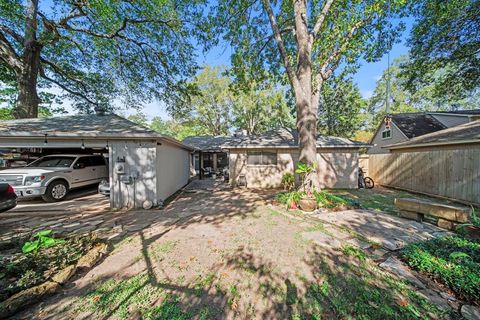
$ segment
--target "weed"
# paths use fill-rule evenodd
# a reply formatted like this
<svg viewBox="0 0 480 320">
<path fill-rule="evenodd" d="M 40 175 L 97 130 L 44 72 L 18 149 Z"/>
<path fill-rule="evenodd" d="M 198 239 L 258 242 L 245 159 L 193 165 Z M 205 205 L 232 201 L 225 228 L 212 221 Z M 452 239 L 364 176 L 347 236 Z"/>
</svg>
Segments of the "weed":
<svg viewBox="0 0 480 320">
<path fill-rule="evenodd" d="M 344 245 L 342 248 L 342 252 L 348 256 L 352 256 L 357 258 L 361 261 L 365 261 L 366 259 L 366 255 L 364 251 L 359 248 L 352 245 Z"/>
</svg>

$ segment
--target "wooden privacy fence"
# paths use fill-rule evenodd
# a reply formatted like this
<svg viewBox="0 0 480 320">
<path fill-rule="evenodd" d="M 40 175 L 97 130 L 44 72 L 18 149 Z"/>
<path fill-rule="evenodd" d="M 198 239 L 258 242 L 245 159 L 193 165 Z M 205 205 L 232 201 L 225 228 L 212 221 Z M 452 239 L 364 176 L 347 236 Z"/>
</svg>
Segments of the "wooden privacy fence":
<svg viewBox="0 0 480 320">
<path fill-rule="evenodd" d="M 471 202 L 476 204 L 480 204 L 480 148 L 474 148 L 470 149 L 446 150 L 436 150 L 420 152 L 412 152 L 370 155 L 368 164 L 369 166 L 369 176 L 373 178 L 377 184 L 399 188 L 412 191 L 435 195 Z"/>
</svg>

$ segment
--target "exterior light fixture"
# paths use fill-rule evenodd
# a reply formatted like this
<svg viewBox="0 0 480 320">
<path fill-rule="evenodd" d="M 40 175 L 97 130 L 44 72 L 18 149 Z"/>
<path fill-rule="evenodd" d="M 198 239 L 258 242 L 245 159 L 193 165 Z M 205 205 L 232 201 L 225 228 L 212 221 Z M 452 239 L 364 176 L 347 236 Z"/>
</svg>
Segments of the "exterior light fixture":
<svg viewBox="0 0 480 320">
<path fill-rule="evenodd" d="M 81 149 L 84 150 L 85 150 L 84 140 L 82 138 L 81 142 L 82 140 Z"/>
<path fill-rule="evenodd" d="M 48 143 L 47 138 L 47 134 L 44 134 L 44 145 L 47 145 Z"/>
</svg>

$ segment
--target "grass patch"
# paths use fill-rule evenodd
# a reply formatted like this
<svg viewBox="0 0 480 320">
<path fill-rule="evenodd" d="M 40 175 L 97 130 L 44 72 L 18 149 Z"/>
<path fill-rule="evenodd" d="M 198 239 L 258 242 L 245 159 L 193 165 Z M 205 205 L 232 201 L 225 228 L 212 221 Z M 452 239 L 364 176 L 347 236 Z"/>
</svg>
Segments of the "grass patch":
<svg viewBox="0 0 480 320">
<path fill-rule="evenodd" d="M 152 246 L 151 253 L 154 259 L 158 262 L 162 261 L 165 255 L 174 251 L 177 245 L 177 241 L 176 241 L 170 240 L 172 241 L 168 241 Z"/>
<path fill-rule="evenodd" d="M 365 261 L 366 259 L 366 255 L 364 251 L 357 247 L 352 245 L 344 245 L 342 248 L 342 252 L 348 256 L 356 257 L 358 259 L 362 261 Z"/>
<path fill-rule="evenodd" d="M 442 316 L 441 312 L 427 300 L 420 297 L 403 282 L 380 270 L 366 260 L 355 263 L 343 261 L 338 263 L 333 267 L 322 261 L 319 266 L 321 273 L 316 275 L 318 281 L 308 284 L 306 294 L 293 306 L 292 319 L 425 319 Z"/>
<path fill-rule="evenodd" d="M 340 209 L 355 208 L 359 207 L 358 201 L 331 193 L 324 191 L 320 192 L 314 192 L 314 196 L 317 202 L 319 208 L 336 209 Z M 299 191 L 292 191 L 290 192 L 283 192 L 276 195 L 274 199 L 279 202 L 285 205 L 287 209 L 297 209 L 299 202 L 306 193 Z"/>
<path fill-rule="evenodd" d="M 441 281 L 466 300 L 480 302 L 480 244 L 455 236 L 437 238 L 425 241 L 410 244 L 402 250 L 402 257 L 409 266 L 415 269 L 426 273 L 432 277 Z"/>
</svg>

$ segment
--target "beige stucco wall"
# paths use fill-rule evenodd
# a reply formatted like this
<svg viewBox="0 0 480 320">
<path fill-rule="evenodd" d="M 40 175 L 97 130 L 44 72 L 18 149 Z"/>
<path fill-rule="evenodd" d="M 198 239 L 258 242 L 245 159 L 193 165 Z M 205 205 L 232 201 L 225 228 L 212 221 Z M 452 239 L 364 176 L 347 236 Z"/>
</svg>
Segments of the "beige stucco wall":
<svg viewBox="0 0 480 320">
<path fill-rule="evenodd" d="M 389 153 L 389 150 L 381 147 L 393 144 L 406 141 L 408 140 L 406 136 L 400 131 L 396 125 L 392 123 L 391 128 L 391 138 L 387 139 L 382 139 L 382 133 L 385 129 L 385 124 L 383 121 L 381 125 L 377 131 L 371 142 L 372 148 L 371 146 L 367 152 L 369 154 L 382 154 Z"/>
<path fill-rule="evenodd" d="M 156 162 L 157 174 L 157 198 L 159 201 L 163 201 L 187 184 L 189 179 L 190 171 L 190 152 L 182 148 L 166 143 L 162 143 L 162 145 L 157 146 L 156 150 L 157 154 Z"/>
<path fill-rule="evenodd" d="M 281 187 L 281 179 L 283 174 L 287 172 L 293 173 L 295 166 L 298 162 L 298 150 L 294 149 L 277 149 L 277 165 L 247 165 L 247 149 L 241 149 L 235 150 L 231 149 L 229 157 L 230 173 L 230 181 L 235 187 L 239 176 L 244 175 L 247 181 L 247 186 L 253 188 L 274 188 Z M 358 149 L 353 149 L 344 150 L 340 149 L 319 149 L 317 156 L 319 177 L 321 183 L 321 187 L 336 188 L 357 188 Z M 276 149 L 267 149 L 271 151 Z M 261 151 L 261 149 L 256 150 Z"/>
</svg>

